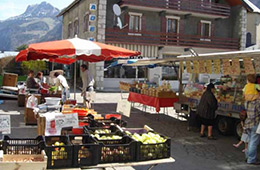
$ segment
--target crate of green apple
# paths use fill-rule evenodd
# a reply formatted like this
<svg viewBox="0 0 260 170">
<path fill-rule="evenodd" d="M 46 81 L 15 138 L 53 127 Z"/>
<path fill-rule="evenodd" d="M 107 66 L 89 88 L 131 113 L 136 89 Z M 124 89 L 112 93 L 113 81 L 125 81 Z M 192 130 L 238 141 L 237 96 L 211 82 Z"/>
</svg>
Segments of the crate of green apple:
<svg viewBox="0 0 260 170">
<path fill-rule="evenodd" d="M 124 162 L 131 162 L 135 161 L 135 152 L 136 144 L 134 140 L 128 136 L 124 136 L 109 134 L 92 134 L 93 137 L 97 140 L 98 140 L 100 147 L 100 158 L 99 162 L 101 163 L 105 163 Z"/>
<path fill-rule="evenodd" d="M 170 157 L 171 151 L 171 139 L 165 136 L 152 131 L 149 131 L 143 128 L 128 128 L 124 129 L 124 132 L 136 141 L 136 161 L 142 161 L 158 159 L 166 158 Z"/>
</svg>

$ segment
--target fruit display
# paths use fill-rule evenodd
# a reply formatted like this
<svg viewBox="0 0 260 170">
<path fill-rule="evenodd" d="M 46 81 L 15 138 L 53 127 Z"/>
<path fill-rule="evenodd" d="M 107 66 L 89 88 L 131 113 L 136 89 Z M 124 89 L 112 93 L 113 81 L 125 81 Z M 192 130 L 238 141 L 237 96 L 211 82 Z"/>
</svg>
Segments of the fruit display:
<svg viewBox="0 0 260 170">
<path fill-rule="evenodd" d="M 111 130 L 107 129 L 98 129 L 100 130 L 95 130 L 94 134 L 95 133 L 96 134 L 108 134 L 112 132 Z"/>
<path fill-rule="evenodd" d="M 102 147 L 101 152 L 101 162 L 124 162 L 131 161 L 132 159 L 131 155 L 130 154 L 130 148 L 128 147 L 119 146 L 117 147 L 113 147 L 115 148 L 109 147 Z"/>
<path fill-rule="evenodd" d="M 137 141 L 137 150 L 136 148 L 137 155 L 136 153 L 137 157 L 136 156 L 137 161 L 151 160 L 156 159 L 160 159 L 170 157 L 170 146 L 171 144 L 170 139 L 169 139 L 166 137 L 157 133 L 153 132 L 146 131 L 145 129 L 135 130 L 132 131 L 132 133 L 130 129 L 129 130 L 125 130 L 125 133 L 130 136 L 136 141 Z"/>
<path fill-rule="evenodd" d="M 69 138 L 71 142 L 73 145 L 73 151 L 74 149 L 73 156 L 73 165 L 74 167 L 83 166 L 87 166 L 94 165 L 98 164 L 99 157 L 98 155 L 100 151 L 98 142 L 92 137 L 88 135 L 70 135 Z"/>
<path fill-rule="evenodd" d="M 108 136 L 104 135 L 100 136 L 99 134 L 95 134 L 94 137 L 95 137 L 99 140 L 118 140 L 122 139 L 122 136 L 114 135 L 110 135 Z"/>
<path fill-rule="evenodd" d="M 101 153 L 100 162 L 103 163 L 122 162 L 130 162 L 135 160 L 135 145 L 134 140 L 127 136 L 120 137 L 122 136 L 112 135 L 103 135 L 101 138 L 104 136 L 105 136 L 106 139 L 96 139 L 98 140 L 101 147 Z"/>
<path fill-rule="evenodd" d="M 71 143 L 69 141 L 67 136 L 45 136 L 45 151 L 48 158 L 47 164 L 47 168 L 58 168 L 67 167 L 72 165 L 72 156 L 73 152 Z"/>
<path fill-rule="evenodd" d="M 84 132 L 87 134 L 109 134 L 118 135 L 122 134 L 121 132 L 120 134 L 119 127 L 116 125 L 111 125 L 107 127 L 96 127 L 84 126 Z"/>
</svg>

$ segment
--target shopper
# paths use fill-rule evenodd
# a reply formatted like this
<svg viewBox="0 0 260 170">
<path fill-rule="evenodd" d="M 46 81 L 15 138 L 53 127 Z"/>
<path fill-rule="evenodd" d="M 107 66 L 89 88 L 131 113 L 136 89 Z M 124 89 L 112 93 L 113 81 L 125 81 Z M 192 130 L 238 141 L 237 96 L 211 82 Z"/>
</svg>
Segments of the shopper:
<svg viewBox="0 0 260 170">
<path fill-rule="evenodd" d="M 57 84 L 58 88 L 60 85 L 62 88 L 62 103 L 64 103 L 70 96 L 69 86 L 65 77 L 57 72 L 55 72 L 54 75 L 57 79 L 58 80 Z"/>
<path fill-rule="evenodd" d="M 83 98 L 83 103 L 85 104 L 87 101 L 89 104 L 89 99 L 87 99 L 87 92 L 91 92 L 94 91 L 94 84 L 95 82 L 93 76 L 88 69 L 88 66 L 86 64 L 82 64 L 81 66 L 82 76 L 82 82 L 83 86 L 82 87 L 82 91 L 81 95 Z"/>
<path fill-rule="evenodd" d="M 44 77 L 42 72 L 40 71 L 39 71 L 36 76 L 35 79 L 35 80 L 39 85 L 42 89 L 43 86 L 42 85 L 46 83 L 46 78 Z"/>
<path fill-rule="evenodd" d="M 30 70 L 28 74 L 27 80 L 26 81 L 26 85 L 28 89 L 38 89 L 39 88 L 39 84 L 35 81 L 34 76 L 34 71 L 32 70 Z"/>
<path fill-rule="evenodd" d="M 247 83 L 243 90 L 244 94 L 245 102 L 245 106 L 247 114 L 247 118 L 246 118 L 244 127 L 248 136 L 249 139 L 248 148 L 246 152 L 246 157 L 248 165 L 249 164 L 260 164 L 257 160 L 257 147 L 259 143 L 260 139 L 260 134 L 256 134 L 256 130 L 259 124 L 260 118 L 260 104 L 258 92 L 257 90 L 260 90 L 259 85 L 255 84 L 256 79 L 254 74 L 249 74 L 247 77 Z"/>
<path fill-rule="evenodd" d="M 256 84 L 255 85 L 256 80 L 256 76 L 254 74 L 251 74 L 247 75 L 247 83 L 244 88 L 243 91 L 245 101 L 252 101 L 257 100 L 259 96 L 258 91 L 259 89 L 260 91 L 260 85 Z"/>
<path fill-rule="evenodd" d="M 207 89 L 206 90 L 203 94 L 201 98 L 200 102 L 198 106 L 198 110 L 197 111 L 200 117 L 201 123 L 201 127 L 200 136 L 202 137 L 206 137 L 204 131 L 207 125 L 208 129 L 208 139 L 211 140 L 216 140 L 216 138 L 212 135 L 212 131 L 215 119 L 215 111 L 216 111 L 218 107 L 218 103 L 217 100 L 214 95 L 215 88 L 213 84 L 211 83 L 207 85 Z"/>
</svg>

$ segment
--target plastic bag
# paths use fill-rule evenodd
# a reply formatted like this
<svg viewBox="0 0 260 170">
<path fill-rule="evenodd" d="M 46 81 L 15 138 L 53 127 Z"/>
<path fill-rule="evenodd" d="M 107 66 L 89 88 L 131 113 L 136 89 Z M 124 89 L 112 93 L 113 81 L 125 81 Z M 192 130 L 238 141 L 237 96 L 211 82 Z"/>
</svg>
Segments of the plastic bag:
<svg viewBox="0 0 260 170">
<path fill-rule="evenodd" d="M 257 134 L 260 134 L 260 122 L 256 131 Z"/>
<path fill-rule="evenodd" d="M 38 99 L 33 95 L 31 95 L 27 100 L 26 107 L 29 108 L 33 108 L 38 106 Z"/>
</svg>

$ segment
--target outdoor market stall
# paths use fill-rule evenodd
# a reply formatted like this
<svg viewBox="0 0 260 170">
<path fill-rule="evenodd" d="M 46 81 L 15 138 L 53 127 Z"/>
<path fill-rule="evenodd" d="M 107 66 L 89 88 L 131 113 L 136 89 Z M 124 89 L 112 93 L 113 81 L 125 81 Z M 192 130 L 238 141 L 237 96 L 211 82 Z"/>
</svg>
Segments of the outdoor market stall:
<svg viewBox="0 0 260 170">
<path fill-rule="evenodd" d="M 199 54 L 195 56 L 190 55 L 180 56 L 176 58 L 171 58 L 155 60 L 139 61 L 132 65 L 143 65 L 149 63 L 165 65 L 164 64 L 178 63 L 179 67 L 179 102 L 176 102 L 174 106 L 176 111 L 180 113 L 185 113 L 188 119 L 194 116 L 190 114 L 196 114 L 196 107 L 199 103 L 200 97 L 204 91 L 205 86 L 199 82 L 195 81 L 198 74 L 210 75 L 213 74 L 218 75 L 220 79 L 213 82 L 217 88 L 217 92 L 216 96 L 219 102 L 219 106 L 216 112 L 217 116 L 217 128 L 224 134 L 228 134 L 235 131 L 238 136 L 240 136 L 242 131 L 239 118 L 239 112 L 244 109 L 244 104 L 242 94 L 242 89 L 246 82 L 245 75 L 259 73 L 260 71 L 260 50 L 253 50 L 249 51 L 237 51 L 217 53 Z M 190 82 L 185 87 L 182 83 L 182 72 L 190 73 L 191 77 Z"/>
</svg>

